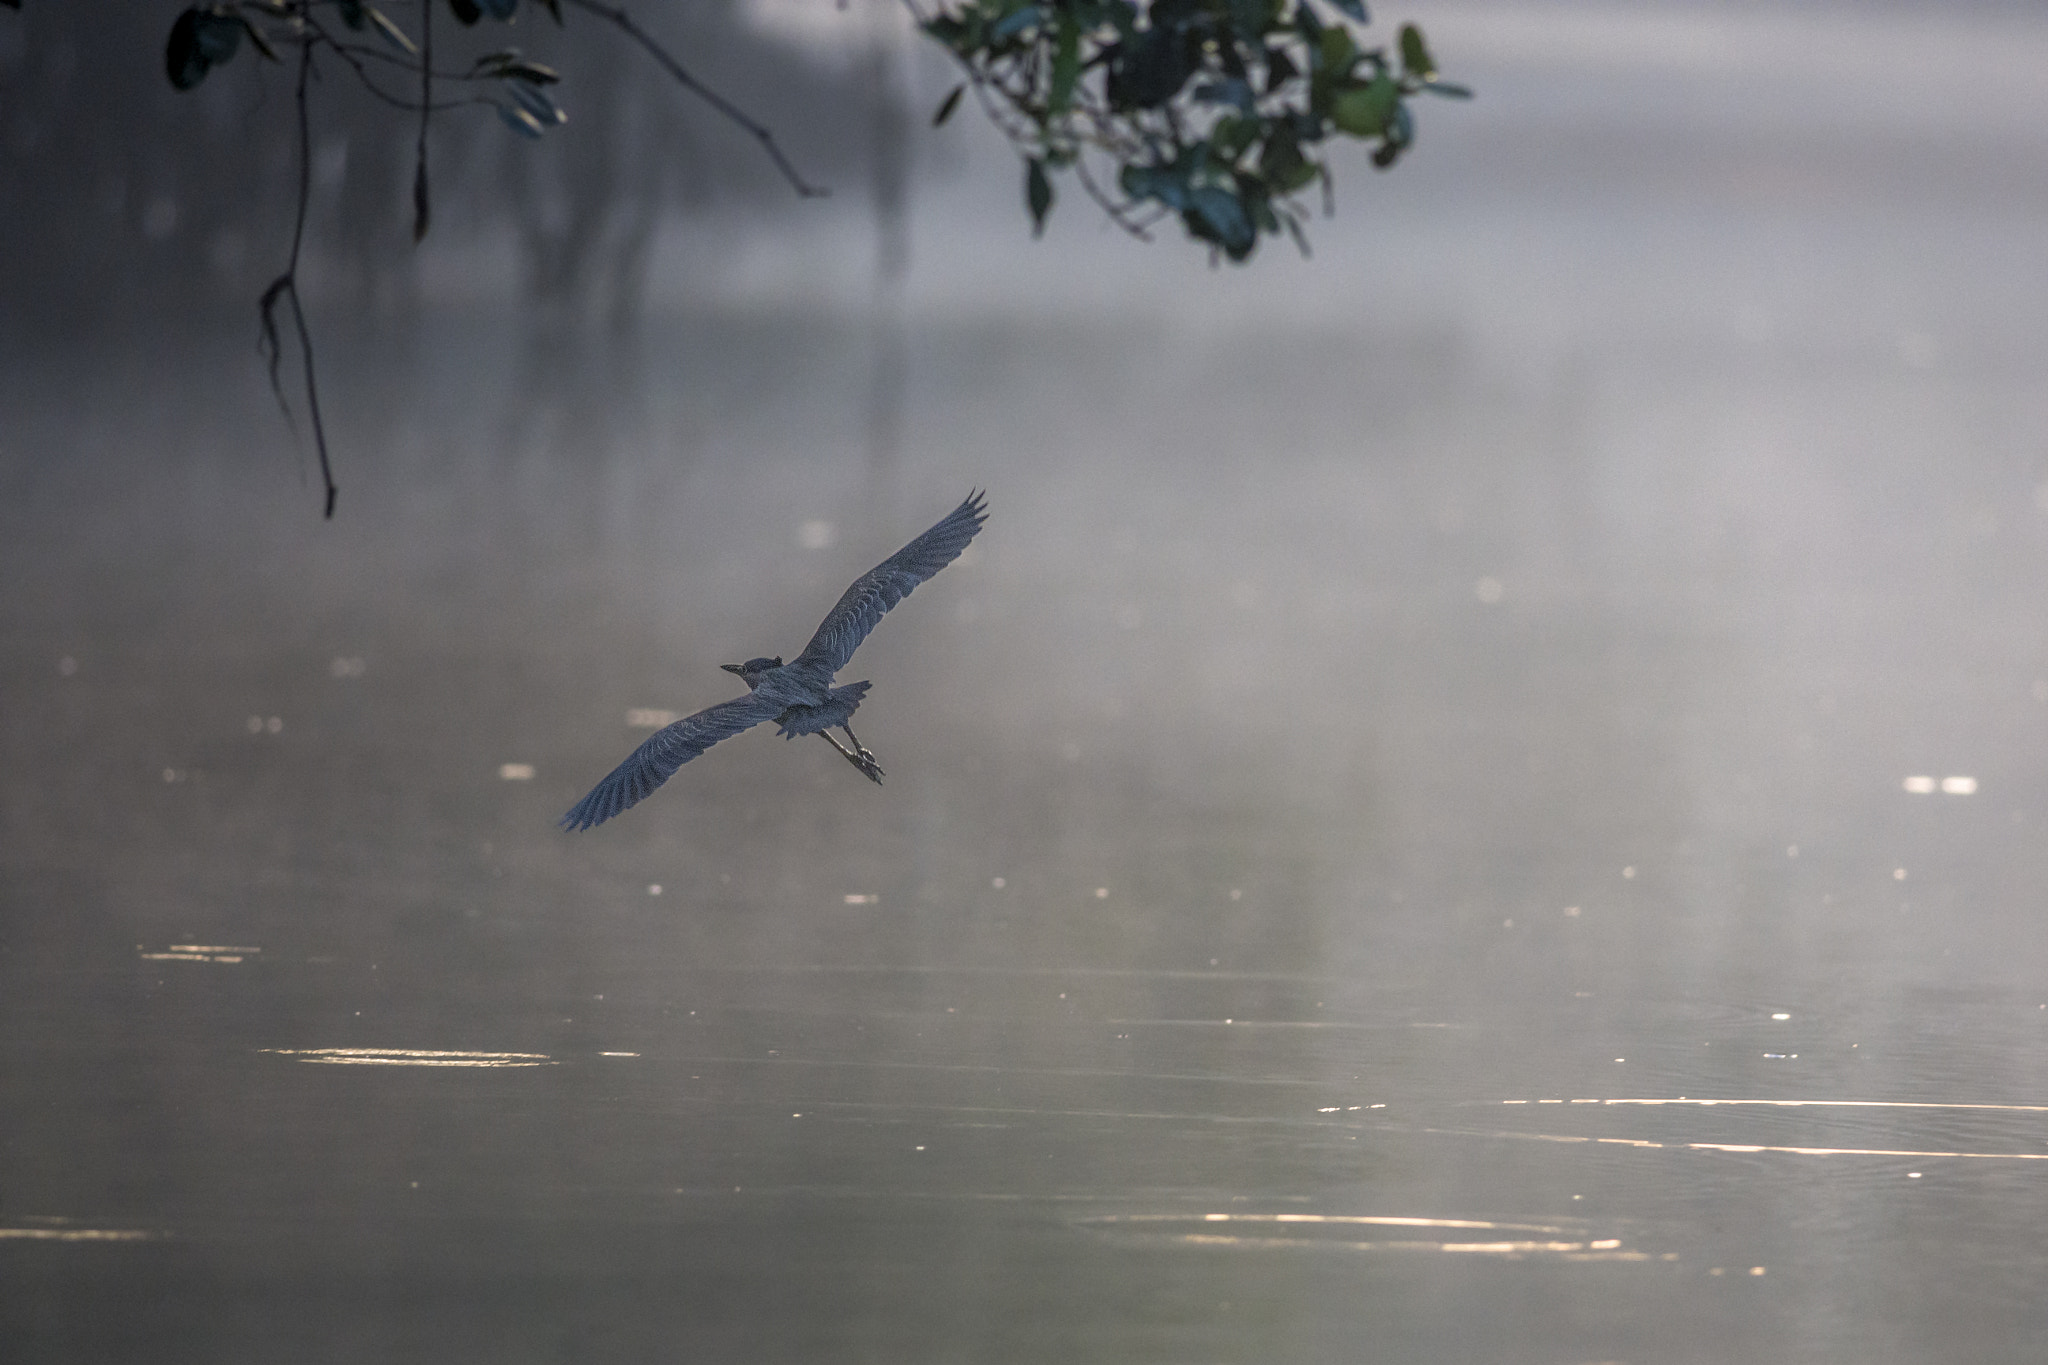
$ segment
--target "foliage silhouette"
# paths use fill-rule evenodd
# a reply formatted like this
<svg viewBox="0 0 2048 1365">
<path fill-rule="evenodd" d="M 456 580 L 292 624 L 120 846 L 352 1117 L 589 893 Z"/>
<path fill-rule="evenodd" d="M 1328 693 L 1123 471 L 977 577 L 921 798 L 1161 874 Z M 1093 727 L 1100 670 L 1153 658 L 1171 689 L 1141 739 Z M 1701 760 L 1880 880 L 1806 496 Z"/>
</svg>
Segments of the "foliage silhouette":
<svg viewBox="0 0 2048 1365">
<path fill-rule="evenodd" d="M 1405 24 L 1391 48 L 1365 45 L 1359 33 L 1368 20 L 1361 0 L 931 0 L 903 0 L 923 33 L 950 54 L 964 77 L 933 114 L 935 126 L 951 119 L 968 93 L 1021 154 L 1025 209 L 1035 235 L 1043 229 L 1069 174 L 1114 222 L 1141 239 L 1170 217 L 1216 261 L 1247 262 L 1265 235 L 1286 233 L 1307 253 L 1303 194 L 1319 186 L 1329 212 L 1331 173 L 1326 149 L 1339 137 L 1364 142 L 1378 167 L 1391 167 L 1415 140 L 1414 95 L 1468 96 L 1468 90 L 1441 80 L 1420 29 Z M 436 117 L 487 107 L 523 139 L 541 139 L 567 121 L 559 72 L 510 46 L 492 48 L 450 61 L 433 25 L 442 6 L 462 30 L 493 30 L 520 17 L 521 0 L 415 0 L 395 16 L 367 0 L 219 0 L 186 7 L 173 18 L 164 46 L 164 76 L 178 91 L 196 90 L 216 69 L 243 57 L 293 69 L 295 188 L 289 256 L 260 298 L 261 340 L 271 384 L 290 419 L 282 368 L 286 324 L 299 349 L 301 390 L 322 473 L 325 516 L 334 516 L 337 493 L 319 401 L 313 338 L 300 285 L 312 179 L 312 97 L 325 71 L 344 70 L 376 101 L 416 119 L 411 182 L 412 236 L 423 240 L 433 221 L 427 133 Z M 701 79 L 624 6 L 601 0 L 528 0 L 526 14 L 561 27 L 572 10 L 612 29 L 641 50 L 664 74 L 750 138 L 791 191 L 803 198 L 825 195 L 786 155 L 770 128 Z"/>
</svg>

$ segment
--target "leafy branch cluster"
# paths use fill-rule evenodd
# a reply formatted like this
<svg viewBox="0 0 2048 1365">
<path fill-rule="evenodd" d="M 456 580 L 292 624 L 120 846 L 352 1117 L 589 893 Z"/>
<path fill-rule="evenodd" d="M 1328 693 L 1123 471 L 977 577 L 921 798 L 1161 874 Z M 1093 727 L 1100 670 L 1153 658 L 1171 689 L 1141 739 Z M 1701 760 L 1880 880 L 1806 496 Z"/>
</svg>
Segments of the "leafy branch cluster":
<svg viewBox="0 0 2048 1365">
<path fill-rule="evenodd" d="M 934 122 L 948 119 L 971 84 L 988 113 L 1025 158 L 1025 200 L 1038 231 L 1055 202 L 1052 173 L 1068 169 L 1116 223 L 1143 239 L 1156 222 L 1177 215 L 1190 236 L 1237 262 L 1253 255 L 1262 234 L 1286 232 L 1307 252 L 1299 193 L 1320 182 L 1328 205 L 1331 180 L 1323 146 L 1335 135 L 1368 142 L 1375 166 L 1389 168 L 1415 140 L 1415 120 L 1407 101 L 1419 92 L 1468 99 L 1469 89 L 1441 80 L 1420 28 L 1402 26 L 1394 52 L 1362 46 L 1349 21 L 1369 22 L 1362 0 L 1328 0 L 1334 11 L 1322 15 L 1306 0 L 969 0 L 917 18 L 925 32 L 951 51 L 969 78 L 941 104 Z M 1111 191 L 1087 163 L 1089 153 L 1115 168 Z"/>
<path fill-rule="evenodd" d="M 228 0 L 224 3 L 190 6 L 175 18 L 165 46 L 165 74 L 176 90 L 192 90 L 239 53 L 244 37 L 264 59 L 280 63 L 279 49 L 296 49 L 297 200 L 291 248 L 285 268 L 263 293 L 260 303 L 261 341 L 274 394 L 290 418 L 279 371 L 284 354 L 278 326 L 278 309 L 287 305 L 301 355 L 304 393 L 323 480 L 325 517 L 332 518 L 337 495 L 320 411 L 314 350 L 297 281 L 310 193 L 311 143 L 307 92 L 318 52 L 343 62 L 374 97 L 419 116 L 413 201 L 415 241 L 424 237 L 431 219 L 426 132 L 433 113 L 468 103 L 490 103 L 514 130 L 535 137 L 567 118 L 543 88 L 559 79 L 553 70 L 524 60 L 515 48 L 484 55 L 466 71 L 436 71 L 432 59 L 431 2 L 421 5 L 418 43 L 378 8 L 361 0 Z M 448 0 L 452 13 L 465 27 L 478 23 L 487 9 L 493 18 L 508 21 L 516 14 L 517 0 Z M 453 83 L 494 82 L 498 97 L 475 95 L 437 103 L 432 89 L 435 79 Z M 376 71 L 419 80 L 417 97 L 387 90 Z M 561 21 L 560 0 L 541 0 L 557 20 Z M 353 36 L 373 30 L 379 42 Z"/>
<path fill-rule="evenodd" d="M 469 105 L 490 105 L 511 130 L 536 140 L 568 118 L 547 88 L 560 82 L 558 73 L 509 47 L 485 53 L 465 67 L 436 67 L 431 24 L 441 0 L 418 0 L 416 38 L 368 0 L 222 0 L 188 6 L 174 21 L 165 46 L 165 73 L 175 89 L 192 90 L 238 54 L 245 40 L 262 58 L 282 65 L 285 51 L 296 56 L 297 201 L 291 247 L 286 265 L 260 298 L 261 341 L 274 393 L 290 418 L 279 373 L 283 353 L 277 315 L 287 306 L 303 363 L 303 386 L 324 485 L 326 517 L 333 517 L 336 495 L 318 397 L 314 350 L 297 283 L 310 195 L 311 138 L 308 94 L 317 59 L 339 61 L 375 99 L 418 117 L 413 199 L 415 241 L 425 238 L 431 218 L 427 133 L 433 115 Z M 597 0 L 533 0 L 561 27 L 565 8 L 577 9 L 603 21 L 644 50 L 670 77 L 752 138 L 801 197 L 826 193 L 800 176 L 768 129 L 699 80 L 622 7 Z M 519 0 L 445 0 L 446 9 L 466 29 L 488 19 L 511 24 L 518 16 Z M 459 92 L 454 98 L 436 98 L 435 83 Z"/>
<path fill-rule="evenodd" d="M 1332 200 L 1328 147 L 1340 136 L 1368 144 L 1376 167 L 1391 167 L 1416 137 L 1410 98 L 1423 93 L 1466 99 L 1471 92 L 1441 79 L 1420 29 L 1403 24 L 1391 49 L 1362 43 L 1358 29 L 1370 22 L 1362 0 L 904 0 L 926 35 L 948 50 L 968 78 L 940 105 L 933 122 L 944 123 L 969 91 L 1024 158 L 1026 207 L 1038 232 L 1054 205 L 1054 176 L 1069 171 L 1112 220 L 1141 239 L 1170 217 L 1216 256 L 1244 262 L 1267 234 L 1288 233 L 1306 255 L 1302 193 L 1320 184 L 1326 213 Z M 297 208 L 287 264 L 261 296 L 261 337 L 274 393 L 290 415 L 279 373 L 283 357 L 279 317 L 289 318 L 303 364 L 303 386 L 331 517 L 336 496 L 319 406 L 313 348 L 297 281 L 311 194 L 310 90 L 324 68 L 344 68 L 371 96 L 417 121 L 412 235 L 423 239 L 431 222 L 427 132 L 435 114 L 488 104 L 514 133 L 537 139 L 567 120 L 554 94 L 558 73 L 507 46 L 462 63 L 436 65 L 433 28 L 438 11 L 465 27 L 517 19 L 521 0 L 402 0 L 411 31 L 369 0 L 207 0 L 177 14 L 165 47 L 165 74 L 176 89 L 193 90 L 247 46 L 267 61 L 296 67 Z M 560 27 L 569 9 L 588 14 L 636 45 L 672 79 L 750 137 L 800 197 L 824 194 L 797 171 L 768 129 L 700 80 L 621 6 L 605 0 L 530 0 Z"/>
<path fill-rule="evenodd" d="M 167 77 L 175 88 L 186 91 L 199 85 L 214 67 L 226 64 L 237 54 L 244 36 L 262 57 L 277 63 L 279 47 L 307 46 L 328 51 L 351 68 L 371 94 L 401 110 L 437 112 L 467 103 L 491 104 L 512 130 L 535 139 L 567 117 L 544 90 L 560 79 L 554 70 L 524 59 L 516 48 L 480 56 L 468 69 L 428 70 L 422 47 L 395 21 L 365 0 L 231 0 L 184 10 L 173 23 L 165 53 Z M 485 91 L 436 105 L 426 85 L 419 98 L 391 92 L 373 72 L 465 85 Z M 466 28 L 486 17 L 509 23 L 516 16 L 519 0 L 449 0 L 449 10 Z M 561 24 L 561 0 L 536 0 Z M 379 42 L 353 36 L 373 32 Z M 422 10 L 423 29 L 430 20 Z"/>
</svg>

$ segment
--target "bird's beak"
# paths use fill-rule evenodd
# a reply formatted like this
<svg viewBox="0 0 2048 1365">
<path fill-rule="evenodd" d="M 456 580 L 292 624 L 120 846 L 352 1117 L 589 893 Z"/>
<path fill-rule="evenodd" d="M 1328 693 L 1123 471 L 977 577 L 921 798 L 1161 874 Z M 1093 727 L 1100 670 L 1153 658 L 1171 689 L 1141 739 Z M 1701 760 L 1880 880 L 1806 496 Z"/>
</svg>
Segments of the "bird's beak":
<svg viewBox="0 0 2048 1365">
<path fill-rule="evenodd" d="M 732 664 L 731 663 L 719 665 L 723 670 L 738 675 L 743 675 L 744 669 L 742 665 Z"/>
</svg>

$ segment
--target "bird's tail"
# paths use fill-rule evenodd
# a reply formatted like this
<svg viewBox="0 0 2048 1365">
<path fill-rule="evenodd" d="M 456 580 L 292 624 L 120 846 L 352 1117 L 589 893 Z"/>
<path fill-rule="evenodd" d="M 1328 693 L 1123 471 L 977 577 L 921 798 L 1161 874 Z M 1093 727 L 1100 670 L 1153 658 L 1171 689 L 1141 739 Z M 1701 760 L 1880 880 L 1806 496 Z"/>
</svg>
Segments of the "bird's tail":
<svg viewBox="0 0 2048 1365">
<path fill-rule="evenodd" d="M 864 680 L 829 690 L 828 701 L 815 706 L 791 707 L 780 716 L 780 735 L 789 739 L 820 732 L 833 726 L 847 724 L 872 684 Z"/>
</svg>

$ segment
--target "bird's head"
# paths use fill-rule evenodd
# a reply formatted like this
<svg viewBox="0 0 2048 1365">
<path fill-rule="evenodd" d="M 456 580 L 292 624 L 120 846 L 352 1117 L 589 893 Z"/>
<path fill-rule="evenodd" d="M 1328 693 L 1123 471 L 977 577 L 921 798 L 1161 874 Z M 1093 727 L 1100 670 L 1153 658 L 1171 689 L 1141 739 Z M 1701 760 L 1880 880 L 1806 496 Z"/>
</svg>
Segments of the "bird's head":
<svg viewBox="0 0 2048 1365">
<path fill-rule="evenodd" d="M 721 668 L 742 678 L 751 690 L 758 687 L 762 679 L 769 671 L 782 667 L 784 663 L 780 657 L 758 657 L 741 664 L 722 664 Z"/>
</svg>

